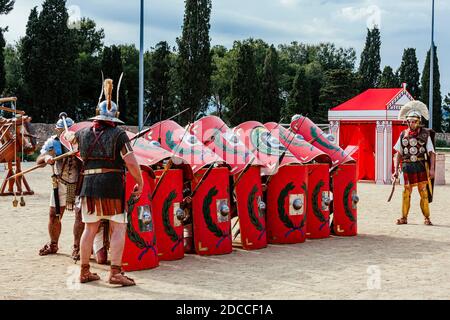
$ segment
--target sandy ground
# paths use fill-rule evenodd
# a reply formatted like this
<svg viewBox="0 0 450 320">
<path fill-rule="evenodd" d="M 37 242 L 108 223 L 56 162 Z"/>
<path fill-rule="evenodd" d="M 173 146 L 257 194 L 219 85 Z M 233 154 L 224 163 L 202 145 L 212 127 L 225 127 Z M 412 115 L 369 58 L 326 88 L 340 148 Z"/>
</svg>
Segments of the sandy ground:
<svg viewBox="0 0 450 320">
<path fill-rule="evenodd" d="M 360 198 L 358 227 L 360 235 L 350 238 L 332 237 L 328 239 L 310 240 L 303 244 L 293 245 L 270 245 L 265 249 L 251 252 L 235 249 L 231 255 L 208 257 L 189 255 L 178 261 L 161 263 L 157 269 L 129 273 L 137 282 L 138 286 L 126 288 L 114 288 L 107 284 L 108 267 L 94 264 L 93 269 L 103 277 L 102 281 L 80 285 L 77 281 L 79 273 L 79 264 L 75 266 L 70 258 L 72 239 L 73 214 L 65 214 L 59 254 L 40 258 L 37 253 L 40 247 L 48 240 L 47 229 L 47 217 L 49 193 L 51 188 L 49 168 L 28 174 L 29 183 L 37 194 L 26 197 L 27 207 L 12 208 L 11 198 L 0 198 L 0 299 L 224 299 L 381 299 L 450 299 L 450 185 L 436 187 L 435 201 L 431 206 L 433 227 L 425 226 L 420 211 L 418 194 L 415 190 L 408 226 L 397 226 L 394 222 L 399 217 L 401 202 L 401 188 L 397 189 L 391 204 L 386 203 L 391 187 L 364 183 L 358 185 Z M 450 183 L 450 155 L 447 155 L 446 178 Z"/>
</svg>

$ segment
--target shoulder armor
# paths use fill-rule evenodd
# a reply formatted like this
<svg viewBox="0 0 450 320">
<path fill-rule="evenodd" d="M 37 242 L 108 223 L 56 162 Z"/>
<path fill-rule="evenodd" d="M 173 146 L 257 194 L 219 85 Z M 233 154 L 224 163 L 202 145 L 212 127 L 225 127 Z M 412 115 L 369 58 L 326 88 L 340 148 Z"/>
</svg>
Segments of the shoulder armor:
<svg viewBox="0 0 450 320">
<path fill-rule="evenodd" d="M 419 135 L 419 139 L 426 143 L 426 140 L 427 142 L 429 135 L 430 137 L 430 130 L 426 128 L 422 128 L 420 133 Z"/>
</svg>

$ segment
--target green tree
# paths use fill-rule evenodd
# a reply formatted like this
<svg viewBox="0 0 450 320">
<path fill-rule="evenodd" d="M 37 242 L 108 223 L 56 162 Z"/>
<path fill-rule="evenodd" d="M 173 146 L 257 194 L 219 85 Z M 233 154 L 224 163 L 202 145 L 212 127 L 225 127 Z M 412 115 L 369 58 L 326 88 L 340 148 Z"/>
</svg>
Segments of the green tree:
<svg viewBox="0 0 450 320">
<path fill-rule="evenodd" d="M 238 48 L 235 69 L 232 76 L 230 101 L 228 117 L 232 118 L 231 125 L 234 126 L 249 120 L 258 120 L 260 116 L 259 83 L 255 62 L 255 59 L 253 47 L 248 43 L 237 44 Z"/>
<path fill-rule="evenodd" d="M 278 55 L 276 50 L 273 44 L 267 51 L 267 52 L 264 64 L 264 69 L 262 77 L 261 86 L 261 94 L 262 92 L 261 101 L 261 116 L 260 121 L 264 123 L 270 121 L 274 121 L 278 122 L 280 117 L 280 110 L 281 106 L 279 86 Z"/>
<path fill-rule="evenodd" d="M 157 44 L 154 51 L 152 53 L 147 73 L 146 82 L 146 91 L 149 109 L 152 113 L 151 115 L 152 123 L 160 121 L 160 116 L 162 120 L 172 117 L 176 113 L 170 89 L 171 81 L 171 54 L 169 46 L 167 42 L 163 41 Z"/>
<path fill-rule="evenodd" d="M 302 65 L 307 64 L 311 62 L 311 47 L 305 44 L 295 41 L 288 45 L 280 44 L 278 48 L 279 50 L 280 59 L 296 65 Z"/>
<path fill-rule="evenodd" d="M 380 74 L 381 74 L 380 67 L 381 60 L 380 53 L 381 42 L 379 29 L 375 27 L 371 30 L 367 28 L 367 34 L 365 46 L 363 51 L 361 54 L 361 60 L 358 72 L 361 80 L 360 89 L 362 92 L 370 88 L 374 88 L 378 86 Z"/>
<path fill-rule="evenodd" d="M 32 106 L 33 104 L 33 93 L 38 91 L 40 86 L 38 70 L 39 56 L 39 52 L 37 51 L 38 25 L 39 20 L 37 6 L 31 10 L 26 27 L 26 35 L 21 39 L 20 52 L 20 56 L 22 69 L 22 73 L 24 81 L 24 95 L 22 100 L 25 105 Z M 33 109 L 28 112 L 35 120 L 42 120 L 43 118 L 35 116 L 39 113 Z"/>
<path fill-rule="evenodd" d="M 5 58 L 4 54 L 6 43 L 3 35 L 3 31 L 0 27 L 0 95 L 2 95 L 6 85 Z"/>
<path fill-rule="evenodd" d="M 15 0 L 0 0 L 0 15 L 3 14 L 7 14 L 11 11 L 12 11 L 14 6 Z"/>
<path fill-rule="evenodd" d="M 311 46 L 310 60 L 309 62 L 317 61 L 320 63 L 324 70 L 343 69 L 352 70 L 355 68 L 356 56 L 356 51 L 352 48 L 341 48 L 343 47 L 336 48 L 335 44 L 331 43 L 322 43 L 316 46 Z"/>
<path fill-rule="evenodd" d="M 258 78 L 262 79 L 264 73 L 265 59 L 266 61 L 267 52 L 270 48 L 270 46 L 265 42 L 261 39 L 256 39 L 250 38 L 245 40 L 241 43 L 245 43 L 251 46 L 253 50 L 255 64 L 257 72 Z"/>
<path fill-rule="evenodd" d="M 101 61 L 100 54 L 103 47 L 104 31 L 103 29 L 97 30 L 96 23 L 92 20 L 84 17 L 80 22 L 80 28 L 76 30 L 77 41 L 79 54 L 77 61 L 80 72 L 79 95 L 79 102 L 76 112 L 71 116 L 78 121 L 81 121 L 93 116 L 96 105 L 97 105 L 101 87 Z"/>
<path fill-rule="evenodd" d="M 233 51 L 228 51 L 226 47 L 219 45 L 214 47 L 211 49 L 212 55 L 212 74 L 211 78 L 212 84 L 212 103 L 216 109 L 211 113 L 223 118 L 226 116 L 226 107 L 230 101 L 231 83 L 230 75 L 233 73 Z"/>
<path fill-rule="evenodd" d="M 122 96 L 120 98 L 122 111 L 126 105 L 127 124 L 131 124 L 138 125 L 138 115 L 139 93 L 139 51 L 135 45 L 119 45 L 122 61 L 124 75 Z M 144 121 L 146 116 L 144 115 Z M 147 66 L 143 65 L 147 68 Z"/>
<path fill-rule="evenodd" d="M 450 130 L 450 92 L 444 99 L 443 109 L 445 113 L 443 124 L 443 128 L 445 132 L 449 132 Z"/>
<path fill-rule="evenodd" d="M 433 129 L 438 132 L 442 132 L 442 99 L 440 87 L 440 78 L 439 63 L 437 53 L 437 48 L 438 47 L 434 46 L 433 84 Z M 429 103 L 430 65 L 430 49 L 428 51 L 422 74 L 421 85 L 422 83 L 421 92 L 421 101 L 428 105 Z"/>
<path fill-rule="evenodd" d="M 311 89 L 309 80 L 306 75 L 305 67 L 299 67 L 294 81 L 293 88 L 289 96 L 288 102 L 286 107 L 282 110 L 282 114 L 285 118 L 285 121 L 289 122 L 292 116 L 296 114 L 302 114 L 309 117 L 314 121 L 315 114 L 313 114 L 311 96 Z"/>
<path fill-rule="evenodd" d="M 324 87 L 324 73 L 330 70 L 343 69 L 353 71 L 355 66 L 356 56 L 356 51 L 352 48 L 347 48 L 337 47 L 332 43 L 321 43 L 317 45 L 309 45 L 296 42 L 293 42 L 289 45 L 279 45 L 280 65 L 280 90 L 284 108 L 287 107 L 288 98 L 291 91 L 298 68 L 302 66 L 305 67 L 306 76 L 310 80 L 312 107 L 314 114 L 313 119 L 317 114 L 321 114 L 320 109 L 320 92 L 323 85 Z"/>
<path fill-rule="evenodd" d="M 180 108 L 190 107 L 190 114 L 186 120 L 191 120 L 200 113 L 206 111 L 210 97 L 211 85 L 211 75 L 212 71 L 211 64 L 210 39 L 209 33 L 212 2 L 211 0 L 185 0 L 185 10 L 182 35 L 181 38 L 177 38 L 178 50 L 178 58 L 177 69 L 180 94 Z"/>
<path fill-rule="evenodd" d="M 79 52 L 84 53 L 91 55 L 98 55 L 101 51 L 103 47 L 103 42 L 105 35 L 103 28 L 97 29 L 96 23 L 91 19 L 85 17 L 80 20 L 80 27 L 76 31 L 78 47 Z"/>
<path fill-rule="evenodd" d="M 77 104 L 79 84 L 79 70 L 77 60 L 79 54 L 77 44 L 76 31 L 69 29 L 67 25 L 68 17 L 65 0 L 45 0 L 42 6 L 42 10 L 37 18 L 37 8 L 32 10 L 27 26 L 27 32 L 23 42 L 22 60 L 25 74 L 24 78 L 26 89 L 29 95 L 29 104 L 33 107 L 30 111 L 35 120 L 52 123 L 57 120 L 59 113 L 64 110 L 69 113 L 74 113 Z"/>
<path fill-rule="evenodd" d="M 23 85 L 22 66 L 20 58 L 20 49 L 17 44 L 16 46 L 8 45 L 5 49 L 5 67 L 6 85 L 4 91 L 4 96 L 16 96 L 21 98 L 23 94 Z"/>
<path fill-rule="evenodd" d="M 400 86 L 401 85 L 397 74 L 393 72 L 393 69 L 389 66 L 385 66 L 381 75 L 380 80 L 379 87 L 382 88 L 399 88 Z"/>
<path fill-rule="evenodd" d="M 101 70 L 101 59 L 97 56 L 88 55 L 87 53 L 81 52 L 77 58 L 80 72 L 79 93 L 79 102 L 78 102 L 75 114 L 71 115 L 77 121 L 82 121 L 95 115 L 95 109 L 97 105 L 102 85 Z"/>
<path fill-rule="evenodd" d="M 3 28 L 0 27 L 0 96 L 4 90 L 6 85 L 6 81 L 5 60 L 5 54 L 4 52 L 6 44 L 3 33 L 7 31 L 7 27 L 3 29 Z M 15 1 L 13 0 L 0 0 L 0 15 L 5 14 L 7 14 L 13 9 Z"/>
<path fill-rule="evenodd" d="M 408 48 L 404 50 L 401 66 L 398 71 L 399 75 L 399 79 L 401 83 L 406 83 L 408 90 L 415 99 L 420 98 L 420 84 L 419 86 L 420 75 L 418 67 L 418 61 L 416 55 L 416 49 L 412 48 Z"/>
<path fill-rule="evenodd" d="M 323 123 L 327 122 L 328 116 L 327 112 L 331 108 L 335 107 L 353 97 L 356 93 L 355 87 L 356 81 L 355 75 L 349 69 L 337 69 L 326 71 L 324 77 L 324 85 L 321 89 L 320 100 L 320 110 L 317 111 L 318 115 L 317 122 L 321 122 Z"/>
</svg>

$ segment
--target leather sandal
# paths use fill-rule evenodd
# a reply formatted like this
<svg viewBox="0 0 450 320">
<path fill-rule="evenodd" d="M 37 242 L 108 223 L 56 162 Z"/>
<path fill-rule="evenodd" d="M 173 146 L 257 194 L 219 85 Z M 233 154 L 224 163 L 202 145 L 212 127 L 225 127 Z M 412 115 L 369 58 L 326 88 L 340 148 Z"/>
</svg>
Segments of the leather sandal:
<svg viewBox="0 0 450 320">
<path fill-rule="evenodd" d="M 111 271 L 109 281 L 110 284 L 126 286 L 132 286 L 136 285 L 135 281 L 131 278 L 128 277 L 124 275 L 120 266 L 111 266 Z"/>
<path fill-rule="evenodd" d="M 433 225 L 431 221 L 430 222 L 430 218 L 425 218 L 424 223 L 426 225 L 428 225 L 432 226 Z"/>
<path fill-rule="evenodd" d="M 399 225 L 407 224 L 407 218 L 401 217 L 403 218 L 397 219 L 397 220 L 396 224 Z"/>
<path fill-rule="evenodd" d="M 80 249 L 78 245 L 74 245 L 73 248 L 71 258 L 72 256 L 72 258 L 75 262 L 80 260 Z"/>
<path fill-rule="evenodd" d="M 44 256 L 52 254 L 56 254 L 59 248 L 58 249 L 58 244 L 53 242 L 48 242 L 50 243 L 45 244 L 43 248 L 39 250 L 39 254 L 40 256 Z"/>
<path fill-rule="evenodd" d="M 80 283 L 86 283 L 94 281 L 100 280 L 100 276 L 98 274 L 90 272 L 90 265 L 88 264 L 85 264 L 81 265 L 80 279 Z"/>
</svg>

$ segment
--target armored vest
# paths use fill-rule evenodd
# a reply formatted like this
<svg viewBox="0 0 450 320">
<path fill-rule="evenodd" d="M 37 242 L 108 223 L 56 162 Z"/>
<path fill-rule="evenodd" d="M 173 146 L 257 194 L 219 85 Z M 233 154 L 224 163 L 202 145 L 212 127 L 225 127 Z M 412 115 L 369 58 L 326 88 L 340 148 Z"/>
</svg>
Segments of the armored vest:
<svg viewBox="0 0 450 320">
<path fill-rule="evenodd" d="M 85 164 L 85 169 L 97 169 L 101 168 L 116 169 L 124 169 L 124 162 L 121 157 L 120 152 L 125 142 L 124 137 L 126 134 L 122 129 L 118 128 L 107 127 L 102 130 L 95 133 L 92 128 L 87 128 L 80 131 L 78 137 L 77 137 L 79 145 L 80 155 Z"/>
<path fill-rule="evenodd" d="M 94 132 L 92 128 L 86 128 L 81 130 L 76 133 L 78 143 L 81 157 L 84 163 L 83 170 L 102 169 L 119 169 L 123 172 L 115 172 L 94 174 L 84 176 L 83 183 L 79 196 L 84 196 L 100 198 L 122 199 L 125 191 L 124 182 L 125 163 L 121 156 L 121 150 L 129 139 L 125 132 L 121 129 L 117 127 L 106 127 L 101 130 Z"/>
<path fill-rule="evenodd" d="M 421 128 L 419 133 L 417 136 L 413 136 L 407 135 L 406 130 L 401 133 L 401 144 L 403 151 L 403 160 L 406 162 L 411 162 L 424 161 L 426 157 L 427 150 L 426 149 L 427 142 L 430 135 L 430 133 L 426 128 Z"/>
<path fill-rule="evenodd" d="M 59 178 L 62 183 L 69 184 L 73 184 L 77 183 L 79 176 L 80 166 L 81 168 L 80 161 L 75 157 L 68 157 L 63 159 L 56 162 L 55 165 L 55 171 Z M 62 147 L 63 153 L 67 153 L 69 150 L 63 146 Z"/>
</svg>

